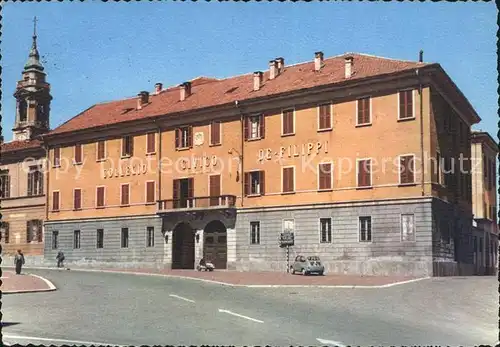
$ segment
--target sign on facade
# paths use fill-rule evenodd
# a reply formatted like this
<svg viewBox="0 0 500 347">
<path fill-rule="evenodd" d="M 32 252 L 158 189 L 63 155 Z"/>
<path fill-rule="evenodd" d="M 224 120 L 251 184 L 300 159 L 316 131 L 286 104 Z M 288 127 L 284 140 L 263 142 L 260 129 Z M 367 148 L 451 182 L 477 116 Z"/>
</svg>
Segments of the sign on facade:
<svg viewBox="0 0 500 347">
<path fill-rule="evenodd" d="M 309 156 L 313 154 L 317 155 L 321 153 L 328 153 L 328 141 L 321 142 L 320 141 L 316 142 L 310 142 L 299 145 L 294 144 L 287 146 L 282 146 L 277 150 L 273 151 L 273 148 L 260 149 L 258 153 L 258 158 L 259 162 L 269 161 L 275 158 L 275 160 L 285 158 L 285 156 L 289 158 L 296 157 L 300 157 Z"/>
<path fill-rule="evenodd" d="M 143 174 L 147 174 L 147 165 L 145 164 L 137 164 L 135 165 L 127 165 L 122 167 L 105 169 L 103 171 L 103 178 L 105 179 L 107 178 L 131 176 Z"/>
</svg>

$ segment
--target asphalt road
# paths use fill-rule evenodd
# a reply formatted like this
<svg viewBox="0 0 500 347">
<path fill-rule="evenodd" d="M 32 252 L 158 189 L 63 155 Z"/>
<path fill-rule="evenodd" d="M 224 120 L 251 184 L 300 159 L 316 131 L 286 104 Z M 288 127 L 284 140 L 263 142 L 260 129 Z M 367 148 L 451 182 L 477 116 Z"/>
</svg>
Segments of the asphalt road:
<svg viewBox="0 0 500 347">
<path fill-rule="evenodd" d="M 2 296 L 3 340 L 7 343 L 58 345 L 76 344 L 151 345 L 327 345 L 465 345 L 492 344 L 498 341 L 498 283 L 496 277 L 437 278 L 381 289 L 292 288 L 236 288 L 190 280 L 121 274 L 44 270 L 26 270 L 51 280 L 59 289 L 54 292 Z"/>
</svg>

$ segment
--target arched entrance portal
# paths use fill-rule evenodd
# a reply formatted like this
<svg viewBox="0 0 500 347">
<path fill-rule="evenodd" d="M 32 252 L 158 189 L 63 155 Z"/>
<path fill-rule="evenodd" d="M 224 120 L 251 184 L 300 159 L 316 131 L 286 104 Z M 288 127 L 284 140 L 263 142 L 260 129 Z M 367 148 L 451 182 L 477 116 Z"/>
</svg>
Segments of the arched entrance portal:
<svg viewBox="0 0 500 347">
<path fill-rule="evenodd" d="M 227 230 L 225 226 L 222 222 L 216 220 L 207 224 L 204 231 L 203 255 L 206 260 L 210 260 L 214 264 L 216 269 L 226 269 L 227 265 Z"/>
<path fill-rule="evenodd" d="M 172 238 L 172 269 L 194 269 L 195 257 L 195 249 L 194 232 L 190 225 L 186 223 L 180 223 L 174 228 Z"/>
</svg>

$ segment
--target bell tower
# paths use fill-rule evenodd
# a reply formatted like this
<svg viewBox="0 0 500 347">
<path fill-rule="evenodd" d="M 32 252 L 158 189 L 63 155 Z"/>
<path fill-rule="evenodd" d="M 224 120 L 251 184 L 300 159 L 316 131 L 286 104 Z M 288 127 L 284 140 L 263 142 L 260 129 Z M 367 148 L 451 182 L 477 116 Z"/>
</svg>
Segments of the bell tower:
<svg viewBox="0 0 500 347">
<path fill-rule="evenodd" d="M 34 19 L 34 26 L 33 41 L 28 60 L 24 67 L 22 74 L 22 80 L 18 81 L 14 95 L 16 99 L 16 115 L 15 124 L 13 129 L 14 137 L 14 141 L 26 140 L 30 140 L 37 136 L 46 132 L 50 129 L 49 119 L 50 111 L 50 104 L 52 97 L 50 94 L 50 86 L 45 79 L 46 75 L 43 67 L 40 61 L 40 56 L 37 47 L 36 25 L 37 21 L 36 16 Z"/>
</svg>

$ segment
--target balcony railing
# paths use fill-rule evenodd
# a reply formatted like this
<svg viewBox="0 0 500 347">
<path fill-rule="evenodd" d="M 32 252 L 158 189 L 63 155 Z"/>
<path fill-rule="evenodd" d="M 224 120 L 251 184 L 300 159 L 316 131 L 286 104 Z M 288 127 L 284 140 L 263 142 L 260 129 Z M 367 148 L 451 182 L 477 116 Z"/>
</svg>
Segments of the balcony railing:
<svg viewBox="0 0 500 347">
<path fill-rule="evenodd" d="M 232 195 L 222 195 L 218 196 L 213 196 L 197 197 L 176 199 L 172 199 L 162 200 L 158 201 L 158 213 L 169 212 L 181 210 L 198 210 L 211 209 L 234 208 L 236 203 L 236 196 Z"/>
</svg>

